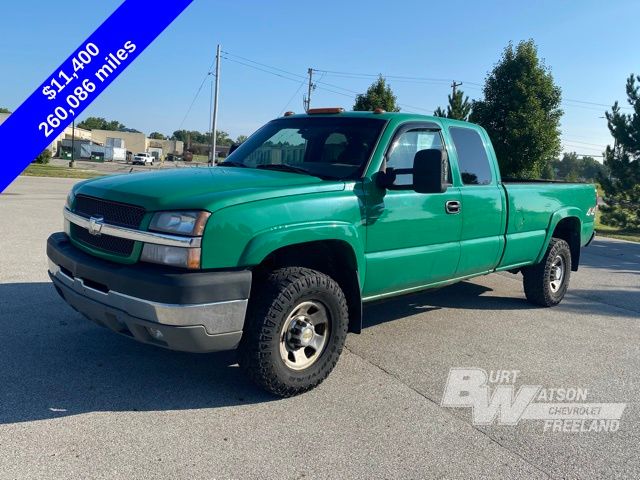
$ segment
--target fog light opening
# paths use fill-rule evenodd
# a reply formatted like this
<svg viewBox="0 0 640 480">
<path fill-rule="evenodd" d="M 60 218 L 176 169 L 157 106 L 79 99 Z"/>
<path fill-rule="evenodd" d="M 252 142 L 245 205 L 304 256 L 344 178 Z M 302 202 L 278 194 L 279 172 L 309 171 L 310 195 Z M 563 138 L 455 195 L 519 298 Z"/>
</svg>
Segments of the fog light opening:
<svg viewBox="0 0 640 480">
<path fill-rule="evenodd" d="M 146 327 L 147 331 L 150 335 L 153 338 L 157 340 L 163 341 L 164 340 L 164 336 L 162 332 L 158 329 L 151 327 Z"/>
</svg>

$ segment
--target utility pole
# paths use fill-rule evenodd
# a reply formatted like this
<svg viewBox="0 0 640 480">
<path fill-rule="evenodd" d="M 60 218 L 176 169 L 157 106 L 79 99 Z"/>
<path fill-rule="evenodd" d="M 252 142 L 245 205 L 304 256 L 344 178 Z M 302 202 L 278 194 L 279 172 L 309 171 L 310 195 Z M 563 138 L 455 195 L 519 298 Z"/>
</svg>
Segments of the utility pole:
<svg viewBox="0 0 640 480">
<path fill-rule="evenodd" d="M 305 112 L 309 110 L 310 109 L 311 101 L 311 94 L 314 89 L 315 89 L 315 85 L 312 82 L 313 72 L 313 68 L 309 68 L 308 71 L 308 91 L 307 96 L 303 99 L 303 103 Z"/>
<path fill-rule="evenodd" d="M 209 165 L 215 165 L 216 155 L 216 143 L 217 117 L 218 103 L 219 91 L 220 69 L 220 61 L 221 45 L 217 44 L 216 60 L 215 83 L 215 88 L 213 104 L 212 130 L 211 133 L 211 156 L 209 161 Z"/>
<path fill-rule="evenodd" d="M 69 163 L 69 168 L 74 168 L 75 162 L 75 118 L 72 123 L 72 142 L 71 159 Z"/>
<path fill-rule="evenodd" d="M 455 97 L 457 87 L 462 85 L 464 83 L 460 82 L 457 82 L 454 80 L 451 85 L 452 89 L 452 98 Z"/>
</svg>

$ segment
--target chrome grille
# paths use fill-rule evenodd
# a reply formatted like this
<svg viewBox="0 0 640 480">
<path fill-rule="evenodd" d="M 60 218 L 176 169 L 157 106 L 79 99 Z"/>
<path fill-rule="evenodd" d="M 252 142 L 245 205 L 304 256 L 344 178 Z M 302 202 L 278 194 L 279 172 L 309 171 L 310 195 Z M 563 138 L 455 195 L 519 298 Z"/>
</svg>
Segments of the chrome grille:
<svg viewBox="0 0 640 480">
<path fill-rule="evenodd" d="M 145 213 L 143 207 L 100 199 L 83 195 L 76 195 L 73 211 L 78 215 L 88 218 L 98 216 L 103 217 L 105 223 L 130 228 L 139 229 Z M 107 235 L 93 235 L 83 228 L 72 223 L 71 228 L 71 237 L 75 240 L 108 253 L 123 256 L 128 256 L 132 254 L 135 242 L 131 240 Z"/>
<path fill-rule="evenodd" d="M 104 251 L 108 253 L 124 256 L 129 256 L 132 254 L 135 241 L 116 237 L 108 235 L 92 235 L 85 229 L 74 224 L 71 224 L 71 234 L 72 238 L 90 246 Z"/>
<path fill-rule="evenodd" d="M 74 212 L 88 218 L 92 216 L 102 216 L 105 223 L 132 228 L 139 228 L 145 213 L 144 208 L 138 206 L 105 200 L 82 195 L 76 195 L 75 202 Z"/>
</svg>

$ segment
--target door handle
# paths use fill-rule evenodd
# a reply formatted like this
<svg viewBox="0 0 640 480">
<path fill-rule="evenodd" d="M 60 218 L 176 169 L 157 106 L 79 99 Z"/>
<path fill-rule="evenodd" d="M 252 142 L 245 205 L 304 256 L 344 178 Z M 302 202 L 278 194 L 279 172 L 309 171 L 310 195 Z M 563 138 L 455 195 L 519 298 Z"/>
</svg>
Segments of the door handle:
<svg viewBox="0 0 640 480">
<path fill-rule="evenodd" d="M 447 214 L 459 214 L 461 210 L 461 204 L 459 201 L 452 200 L 448 201 L 447 201 L 445 205 L 445 209 Z"/>
</svg>

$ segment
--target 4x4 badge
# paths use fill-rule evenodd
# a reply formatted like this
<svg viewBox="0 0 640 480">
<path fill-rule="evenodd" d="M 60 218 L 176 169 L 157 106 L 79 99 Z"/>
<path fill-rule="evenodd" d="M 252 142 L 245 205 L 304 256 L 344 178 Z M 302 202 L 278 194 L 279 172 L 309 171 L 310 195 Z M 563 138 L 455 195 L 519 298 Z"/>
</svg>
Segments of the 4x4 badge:
<svg viewBox="0 0 640 480">
<path fill-rule="evenodd" d="M 97 236 L 101 234 L 102 227 L 104 224 L 104 216 L 91 216 L 89 220 L 89 224 L 88 231 L 91 235 Z"/>
</svg>

